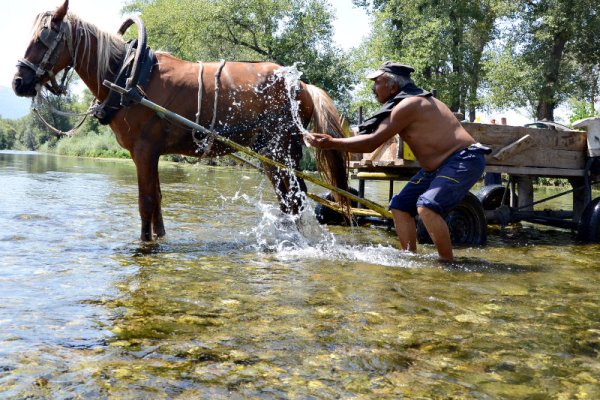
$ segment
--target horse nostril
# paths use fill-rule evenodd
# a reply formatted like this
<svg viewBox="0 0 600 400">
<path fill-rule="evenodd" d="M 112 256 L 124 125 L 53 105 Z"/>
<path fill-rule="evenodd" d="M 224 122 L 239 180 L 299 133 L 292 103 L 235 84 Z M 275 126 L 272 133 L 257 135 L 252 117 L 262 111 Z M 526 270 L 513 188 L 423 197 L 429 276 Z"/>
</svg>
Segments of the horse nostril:
<svg viewBox="0 0 600 400">
<path fill-rule="evenodd" d="M 21 86 L 23 81 L 23 79 L 19 77 L 15 77 L 13 80 L 13 84 L 12 85 L 14 90 L 18 90 Z"/>
</svg>

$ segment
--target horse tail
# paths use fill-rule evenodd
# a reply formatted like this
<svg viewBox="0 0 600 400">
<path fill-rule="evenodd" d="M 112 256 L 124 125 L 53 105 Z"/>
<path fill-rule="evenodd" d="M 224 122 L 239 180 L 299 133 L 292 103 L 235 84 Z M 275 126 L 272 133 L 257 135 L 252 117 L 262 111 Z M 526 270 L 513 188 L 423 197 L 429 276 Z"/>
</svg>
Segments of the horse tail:
<svg viewBox="0 0 600 400">
<path fill-rule="evenodd" d="M 325 91 L 313 85 L 306 84 L 306 87 L 314 105 L 314 109 L 311 118 L 312 130 L 316 132 L 328 134 L 333 137 L 345 137 L 340 116 L 332 100 Z M 344 190 L 348 190 L 348 176 L 347 172 L 348 162 L 348 156 L 347 152 L 336 150 L 327 150 L 315 148 L 315 159 L 317 168 L 324 180 L 331 185 Z M 342 208 L 344 214 L 349 215 L 350 202 L 345 196 L 341 196 L 336 193 L 331 193 Z"/>
</svg>

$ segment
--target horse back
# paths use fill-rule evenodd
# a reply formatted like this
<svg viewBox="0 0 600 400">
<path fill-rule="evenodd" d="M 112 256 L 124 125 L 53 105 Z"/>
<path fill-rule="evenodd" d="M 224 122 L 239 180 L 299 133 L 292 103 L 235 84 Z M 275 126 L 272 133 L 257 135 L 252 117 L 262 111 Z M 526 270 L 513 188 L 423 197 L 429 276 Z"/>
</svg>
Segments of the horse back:
<svg viewBox="0 0 600 400">
<path fill-rule="evenodd" d="M 282 116 L 290 116 L 289 94 L 284 82 L 274 74 L 282 66 L 269 62 L 227 62 L 223 65 L 219 62 L 189 62 L 164 52 L 156 52 L 158 62 L 152 72 L 145 94 L 152 101 L 192 121 L 197 121 L 197 111 L 201 111 L 198 120 L 199 124 L 207 128 L 214 126 L 217 131 L 234 130 L 240 138 L 248 137 L 265 127 L 266 122 L 271 121 L 273 126 Z M 160 122 L 153 116 L 152 112 L 138 105 L 123 113 L 128 120 L 124 127 L 113 127 L 121 144 L 128 149 L 135 146 L 136 132 L 143 136 L 152 128 L 150 121 Z M 160 143 L 160 153 L 173 153 L 193 154 L 195 147 L 189 130 L 171 126 L 167 134 L 158 132 L 152 135 L 153 143 Z M 301 83 L 299 93 L 295 94 L 296 100 L 300 100 L 299 114 L 303 124 L 307 124 L 312 114 L 313 102 L 305 84 Z M 118 134 L 125 129 L 126 134 Z M 130 118 L 137 114 L 138 118 Z"/>
</svg>

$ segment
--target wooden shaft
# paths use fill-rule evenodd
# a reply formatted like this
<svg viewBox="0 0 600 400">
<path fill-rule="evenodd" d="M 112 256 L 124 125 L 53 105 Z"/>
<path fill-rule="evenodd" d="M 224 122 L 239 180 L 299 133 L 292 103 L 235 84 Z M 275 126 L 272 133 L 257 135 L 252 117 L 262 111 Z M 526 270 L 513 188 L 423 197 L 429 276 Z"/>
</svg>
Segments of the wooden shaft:
<svg viewBox="0 0 600 400">
<path fill-rule="evenodd" d="M 357 202 L 387 218 L 392 218 L 391 212 L 382 206 L 369 200 L 362 198 L 344 190 L 340 189 L 313 176 L 303 171 L 296 170 L 252 150 L 216 133 L 209 130 L 200 125 L 177 114 L 151 101 L 144 97 L 140 97 L 139 103 L 156 112 L 159 116 L 168 118 L 196 130 L 208 135 L 213 135 L 215 139 L 235 149 L 236 150 L 254 157 L 267 164 L 291 172 L 297 176 L 317 185 L 323 187 Z M 129 94 L 127 90 L 109 81 L 105 80 L 104 85 L 117 92 L 126 96 Z"/>
</svg>

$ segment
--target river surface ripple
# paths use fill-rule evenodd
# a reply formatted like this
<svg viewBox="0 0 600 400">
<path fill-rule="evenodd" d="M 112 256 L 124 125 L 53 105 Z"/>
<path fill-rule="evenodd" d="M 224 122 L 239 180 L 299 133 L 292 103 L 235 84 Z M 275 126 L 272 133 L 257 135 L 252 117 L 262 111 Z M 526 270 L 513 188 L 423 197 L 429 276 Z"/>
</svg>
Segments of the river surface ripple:
<svg viewBox="0 0 600 400">
<path fill-rule="evenodd" d="M 78 159 L 19 152 L 0 152 L 0 398 L 134 398 L 253 398 L 280 399 L 397 398 L 556 399 L 600 398 L 600 246 L 576 244 L 570 232 L 524 225 L 502 229 L 490 227 L 488 246 L 480 248 L 459 248 L 455 265 L 438 264 L 433 246 L 422 246 L 416 256 L 397 249 L 393 233 L 378 227 L 320 227 L 309 213 L 298 225 L 280 216 L 268 181 L 256 172 L 240 168 L 196 167 L 164 163 L 160 169 L 167 236 L 151 245 L 138 242 L 139 224 L 135 170 L 131 161 Z M 366 195 L 384 203 L 387 186 L 374 185 Z"/>
</svg>

